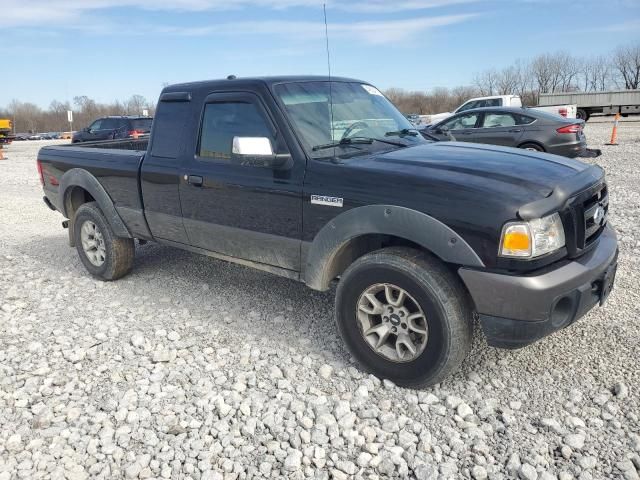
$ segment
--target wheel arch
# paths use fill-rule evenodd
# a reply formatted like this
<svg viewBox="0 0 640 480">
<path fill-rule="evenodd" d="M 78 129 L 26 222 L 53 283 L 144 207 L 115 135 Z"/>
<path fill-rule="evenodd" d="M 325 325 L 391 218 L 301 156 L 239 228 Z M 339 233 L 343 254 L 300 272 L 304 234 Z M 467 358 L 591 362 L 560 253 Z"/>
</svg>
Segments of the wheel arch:
<svg viewBox="0 0 640 480">
<path fill-rule="evenodd" d="M 302 273 L 302 279 L 311 288 L 323 291 L 328 289 L 331 281 L 341 274 L 351 263 L 364 254 L 383 247 L 400 245 L 428 251 L 446 263 L 476 267 L 485 267 L 477 254 L 462 237 L 443 223 L 428 215 L 409 208 L 387 205 L 370 205 L 351 209 L 337 216 L 321 229 L 308 247 Z"/>
<path fill-rule="evenodd" d="M 116 210 L 112 200 L 104 188 L 92 174 L 85 170 L 77 168 L 68 171 L 62 176 L 59 187 L 60 203 L 62 207 L 62 213 L 66 218 L 73 219 L 74 214 L 81 205 L 91 201 L 95 201 L 103 213 L 107 221 L 112 228 L 116 237 L 133 238 Z"/>
</svg>

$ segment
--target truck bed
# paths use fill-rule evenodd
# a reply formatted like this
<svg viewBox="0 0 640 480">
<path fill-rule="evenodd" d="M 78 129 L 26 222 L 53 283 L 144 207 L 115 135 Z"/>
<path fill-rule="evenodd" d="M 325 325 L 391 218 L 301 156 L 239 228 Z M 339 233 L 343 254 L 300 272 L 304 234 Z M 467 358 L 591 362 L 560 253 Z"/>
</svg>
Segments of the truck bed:
<svg viewBox="0 0 640 480">
<path fill-rule="evenodd" d="M 142 206 L 138 182 L 139 170 L 149 141 L 147 137 L 138 139 L 115 140 L 74 144 L 46 146 L 41 149 L 38 155 L 38 162 L 42 170 L 43 186 L 49 198 L 57 210 L 63 211 L 62 204 L 63 200 L 59 196 L 59 186 L 56 179 L 60 179 L 70 169 L 81 169 L 88 172 L 97 179 L 113 202 L 116 209 L 133 209 L 141 212 Z"/>
</svg>

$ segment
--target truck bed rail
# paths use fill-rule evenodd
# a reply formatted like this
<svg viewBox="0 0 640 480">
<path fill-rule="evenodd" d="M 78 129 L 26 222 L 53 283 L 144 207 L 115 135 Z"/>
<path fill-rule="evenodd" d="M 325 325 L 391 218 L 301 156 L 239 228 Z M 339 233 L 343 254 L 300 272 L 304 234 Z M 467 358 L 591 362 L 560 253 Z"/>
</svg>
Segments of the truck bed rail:
<svg viewBox="0 0 640 480">
<path fill-rule="evenodd" d="M 149 136 L 145 136 L 137 139 L 126 139 L 106 140 L 91 142 L 74 143 L 67 145 L 69 146 L 87 148 L 116 149 L 138 151 L 146 151 L 149 143 Z"/>
</svg>

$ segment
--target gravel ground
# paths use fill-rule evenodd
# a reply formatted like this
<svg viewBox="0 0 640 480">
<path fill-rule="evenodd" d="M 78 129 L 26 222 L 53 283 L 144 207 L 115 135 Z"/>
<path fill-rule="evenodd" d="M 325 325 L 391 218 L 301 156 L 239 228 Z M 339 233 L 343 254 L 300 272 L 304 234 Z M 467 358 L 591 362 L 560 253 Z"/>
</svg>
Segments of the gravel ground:
<svg viewBox="0 0 640 480">
<path fill-rule="evenodd" d="M 610 134 L 610 118 L 601 123 L 589 123 L 586 132 L 591 145 L 605 152 L 595 160 L 606 168 L 610 185 L 613 223 L 620 234 L 620 265 L 615 289 L 605 308 L 597 309 L 571 327 L 525 349 L 514 351 L 492 350 L 480 339 L 462 369 L 437 387 L 421 391 L 402 389 L 359 371 L 343 348 L 333 322 L 333 292 L 317 293 L 300 284 L 243 267 L 152 244 L 138 248 L 133 274 L 112 284 L 95 281 L 86 273 L 60 225 L 61 216 L 45 208 L 35 168 L 36 151 L 47 142 L 16 142 L 4 151 L 8 158 L 0 163 L 0 480 L 19 478 L 190 478 L 195 479 L 296 478 L 405 478 L 638 479 L 640 470 L 640 387 L 638 318 L 640 314 L 640 121 L 621 123 L 618 147 L 602 146 Z"/>
</svg>

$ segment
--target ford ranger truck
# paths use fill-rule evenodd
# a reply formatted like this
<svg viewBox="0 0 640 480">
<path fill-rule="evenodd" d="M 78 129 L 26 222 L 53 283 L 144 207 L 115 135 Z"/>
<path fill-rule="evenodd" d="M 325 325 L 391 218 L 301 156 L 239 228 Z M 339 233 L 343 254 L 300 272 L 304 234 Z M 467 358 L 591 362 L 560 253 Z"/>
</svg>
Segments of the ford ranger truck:
<svg viewBox="0 0 640 480">
<path fill-rule="evenodd" d="M 127 274 L 134 264 L 136 242 L 155 242 L 264 270 L 324 291 L 335 285 L 335 317 L 346 346 L 366 370 L 405 386 L 425 386 L 441 381 L 460 364 L 471 346 L 476 317 L 490 346 L 520 348 L 574 323 L 596 305 L 604 303 L 614 284 L 618 247 L 615 233 L 608 223 L 609 196 L 603 169 L 559 156 L 502 147 L 451 142 L 427 142 L 375 86 L 352 78 L 302 77 L 238 78 L 173 85 L 162 90 L 150 138 L 43 147 L 36 161 L 48 206 L 65 216 L 70 241 L 91 276 L 113 281 Z"/>
</svg>

